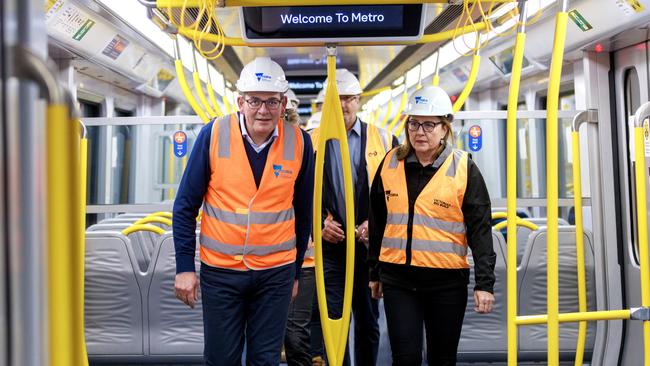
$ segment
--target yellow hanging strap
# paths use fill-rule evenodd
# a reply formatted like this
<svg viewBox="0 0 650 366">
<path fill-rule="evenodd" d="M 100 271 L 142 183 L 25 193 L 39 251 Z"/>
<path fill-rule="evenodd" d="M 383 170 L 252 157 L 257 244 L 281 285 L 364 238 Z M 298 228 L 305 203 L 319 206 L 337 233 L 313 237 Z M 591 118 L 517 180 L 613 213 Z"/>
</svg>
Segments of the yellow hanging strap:
<svg viewBox="0 0 650 366">
<path fill-rule="evenodd" d="M 75 290 L 77 307 L 76 314 L 76 319 L 77 328 L 75 333 L 76 337 L 75 344 L 79 346 L 81 350 L 80 353 L 74 353 L 82 359 L 77 364 L 84 366 L 88 366 L 87 350 L 85 341 L 84 318 L 84 299 L 85 293 L 84 289 L 85 263 L 85 234 L 86 212 L 87 172 L 87 135 L 85 126 L 80 121 L 76 121 L 83 131 L 81 131 L 79 165 L 79 202 L 78 215 L 79 221 L 77 230 L 79 237 L 79 246 L 75 252 L 77 253 L 76 262 L 76 272 L 75 276 L 77 289 Z"/>
<path fill-rule="evenodd" d="M 196 53 L 193 48 L 192 54 L 193 58 L 194 72 L 192 73 L 194 85 L 196 92 L 198 96 L 199 100 L 203 106 L 204 109 L 210 118 L 211 119 L 217 117 L 217 113 L 213 110 L 208 101 L 203 90 L 203 87 L 198 70 L 198 64 L 196 58 Z"/>
<path fill-rule="evenodd" d="M 388 103 L 388 105 L 384 117 L 380 123 L 378 123 L 378 126 L 382 128 L 386 128 L 387 123 L 392 111 L 393 105 L 393 103 L 392 98 L 391 98 Z"/>
<path fill-rule="evenodd" d="M 583 111 L 578 114 L 574 119 L 572 135 L 573 170 L 574 192 L 574 207 L 576 234 L 576 247 L 577 265 L 578 287 L 578 298 L 579 312 L 587 312 L 586 285 L 585 260 L 583 225 L 581 175 L 580 143 L 579 138 L 579 127 L 580 119 L 589 112 Z M 582 366 L 583 362 L 586 339 L 587 323 L 582 320 L 579 324 L 576 349 L 575 366 Z"/>
<path fill-rule="evenodd" d="M 345 125 L 335 79 L 336 59 L 336 48 L 330 45 L 327 49 L 327 59 L 328 81 L 322 113 L 322 119 L 316 153 L 313 228 L 316 253 L 315 260 L 317 293 L 324 341 L 329 364 L 333 366 L 340 366 L 343 362 L 349 330 L 355 257 L 354 208 L 351 165 Z M 322 237 L 322 186 L 324 170 L 324 156 L 326 140 L 335 139 L 339 140 L 344 181 L 346 219 L 346 271 L 342 315 L 340 319 L 329 319 L 325 288 L 323 266 Z"/>
<path fill-rule="evenodd" d="M 559 284 L 558 217 L 558 126 L 559 92 L 568 14 L 566 10 L 568 0 L 565 0 L 561 11 L 557 12 L 554 42 L 550 71 L 547 99 L 546 143 L 547 149 L 547 215 L 548 219 L 547 276 L 548 350 L 547 354 L 548 366 L 559 366 L 559 303 L 558 288 Z"/>
<path fill-rule="evenodd" d="M 399 125 L 395 132 L 395 136 L 399 137 L 402 133 L 406 125 L 406 121 L 408 117 L 407 115 L 403 115 L 400 120 Z"/>
<path fill-rule="evenodd" d="M 518 101 L 523 58 L 526 37 L 525 27 L 521 26 L 516 35 L 511 76 L 509 88 L 507 110 L 507 210 L 507 240 L 508 244 L 507 251 L 507 293 L 512 295 L 507 297 L 507 321 L 508 365 L 513 366 L 517 364 L 517 326 L 516 322 L 517 314 L 517 297 L 513 295 L 517 293 L 517 243 L 516 226 L 519 219 L 516 212 L 517 200 L 516 194 L 517 188 L 517 146 L 516 142 Z M 520 16 L 525 20 L 526 14 L 526 2 L 520 4 Z"/>
<path fill-rule="evenodd" d="M 64 104 L 50 104 L 47 108 L 47 125 L 46 129 L 47 139 L 47 177 L 48 247 L 47 251 L 48 263 L 49 328 L 50 366 L 65 366 L 72 365 L 79 361 L 75 355 L 79 350 L 75 348 L 75 324 L 78 320 L 73 313 L 76 307 L 73 275 L 77 274 L 74 270 L 80 237 L 77 227 L 80 221 L 77 215 L 79 195 L 78 186 L 79 182 L 77 165 L 79 161 L 78 129 L 72 126 L 68 107 Z"/>
<path fill-rule="evenodd" d="M 408 95 L 405 87 L 404 93 L 403 91 L 401 99 L 397 112 L 389 124 L 387 128 L 389 132 L 393 132 L 396 125 L 401 119 L 402 118 L 402 114 L 406 106 L 408 99 Z M 395 136 L 399 136 L 396 133 Z"/>
<path fill-rule="evenodd" d="M 181 60 L 180 59 L 180 51 L 178 41 L 177 39 L 175 42 L 177 57 L 175 61 L 175 68 L 178 80 L 184 95 L 191 107 L 194 111 L 205 124 L 211 120 L 202 108 L 200 106 L 194 97 L 188 85 L 185 77 L 184 68 Z"/>
<path fill-rule="evenodd" d="M 477 51 L 473 57 L 471 67 L 470 74 L 466 83 L 461 93 L 453 105 L 453 112 L 456 113 L 460 111 L 472 90 L 475 83 L 480 65 L 481 58 Z"/>
</svg>

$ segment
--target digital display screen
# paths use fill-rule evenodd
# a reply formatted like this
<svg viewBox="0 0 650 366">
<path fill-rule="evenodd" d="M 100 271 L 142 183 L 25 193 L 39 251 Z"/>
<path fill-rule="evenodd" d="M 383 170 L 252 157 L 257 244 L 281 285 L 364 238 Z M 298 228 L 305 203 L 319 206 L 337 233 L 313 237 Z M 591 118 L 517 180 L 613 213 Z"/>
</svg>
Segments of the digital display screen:
<svg viewBox="0 0 650 366">
<path fill-rule="evenodd" d="M 316 40 L 347 39 L 352 40 L 362 38 L 404 39 L 409 38 L 418 39 L 422 33 L 422 16 L 423 8 L 421 4 L 408 4 L 406 5 L 366 5 L 283 7 L 243 7 L 242 12 L 245 39 L 254 40 L 260 40 L 269 41 L 287 39 Z"/>
</svg>

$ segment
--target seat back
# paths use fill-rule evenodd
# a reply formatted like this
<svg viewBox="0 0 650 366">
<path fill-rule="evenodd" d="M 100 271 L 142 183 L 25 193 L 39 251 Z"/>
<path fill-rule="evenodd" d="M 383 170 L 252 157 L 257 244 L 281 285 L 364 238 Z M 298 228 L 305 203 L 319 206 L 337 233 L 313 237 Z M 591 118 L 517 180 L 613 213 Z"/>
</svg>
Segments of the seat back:
<svg viewBox="0 0 650 366">
<path fill-rule="evenodd" d="M 475 283 L 474 276 L 474 263 L 472 255 L 467 256 L 470 263 L 470 280 L 468 286 L 468 299 L 459 346 L 459 352 L 467 353 L 478 352 L 499 352 L 507 351 L 506 334 L 507 297 L 506 264 L 506 247 L 505 240 L 501 233 L 493 230 L 492 235 L 493 247 L 496 254 L 495 274 L 496 280 L 494 287 L 495 302 L 493 311 L 488 314 L 479 314 L 474 311 L 474 304 L 473 291 Z"/>
<path fill-rule="evenodd" d="M 526 249 L 522 260 L 518 290 L 518 311 L 519 315 L 547 314 L 547 227 L 542 227 L 530 235 Z M 578 291 L 575 240 L 575 226 L 559 226 L 559 313 L 578 312 Z M 545 351 L 547 347 L 547 330 L 545 325 L 524 326 L 519 329 L 519 347 L 521 351 Z M 596 298 L 594 256 L 594 248 L 591 234 L 585 231 L 584 238 L 585 262 L 587 297 L 587 311 L 595 310 Z M 578 333 L 578 323 L 562 323 L 560 327 L 560 352 L 575 352 Z M 586 352 L 593 351 L 596 327 L 595 322 L 589 322 L 587 330 Z"/>
<path fill-rule="evenodd" d="M 194 309 L 190 308 L 175 297 L 174 292 L 174 284 L 176 272 L 175 254 L 173 237 L 171 233 L 166 233 L 160 239 L 152 259 L 154 262 L 151 283 L 147 291 L 149 323 L 149 350 L 151 355 L 203 355 L 203 332 L 202 309 L 200 296 Z M 196 268 L 198 273 L 200 255 L 196 254 Z"/>
<path fill-rule="evenodd" d="M 85 263 L 85 333 L 88 355 L 142 355 L 144 350 L 143 339 L 143 302 L 141 292 L 142 287 L 146 284 L 146 277 L 137 271 L 138 265 L 129 239 L 120 233 L 108 231 L 91 231 L 86 234 Z"/>
</svg>

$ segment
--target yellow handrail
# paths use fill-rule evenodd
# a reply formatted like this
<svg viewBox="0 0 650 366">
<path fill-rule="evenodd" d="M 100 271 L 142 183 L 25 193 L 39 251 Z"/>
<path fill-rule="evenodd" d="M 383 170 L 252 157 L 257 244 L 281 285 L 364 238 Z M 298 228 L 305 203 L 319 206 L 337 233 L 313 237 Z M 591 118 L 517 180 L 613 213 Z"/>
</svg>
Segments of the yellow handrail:
<svg viewBox="0 0 650 366">
<path fill-rule="evenodd" d="M 471 67 L 470 74 L 466 83 L 461 93 L 453 105 L 453 112 L 456 113 L 461 109 L 469 95 L 474 85 L 477 78 L 478 72 L 480 65 L 481 58 L 477 53 L 473 57 Z"/>
<path fill-rule="evenodd" d="M 178 27 L 178 33 L 190 39 L 223 44 L 227 46 L 267 47 L 315 47 L 327 45 L 325 41 L 284 43 L 249 43 L 240 38 L 232 37 L 221 37 L 212 33 L 203 33 L 194 29 L 185 27 Z M 486 26 L 484 22 L 480 22 L 475 24 L 434 34 L 424 34 L 421 39 L 414 41 L 390 41 L 340 42 L 339 45 L 344 46 L 383 45 L 409 45 L 438 42 L 449 40 L 467 33 L 484 30 Z"/>
<path fill-rule="evenodd" d="M 167 211 L 157 211 L 159 212 L 155 212 L 148 215 L 147 217 L 156 216 L 164 217 L 170 219 L 172 219 L 172 213 Z"/>
<path fill-rule="evenodd" d="M 547 97 L 546 145 L 547 149 L 547 214 L 548 220 L 547 273 L 547 287 L 548 341 L 547 360 L 549 366 L 559 366 L 559 304 L 558 287 L 559 283 L 558 218 L 558 121 L 559 95 L 566 30 L 568 15 L 566 8 L 568 0 L 564 0 L 563 8 L 556 14 L 556 23 Z"/>
<path fill-rule="evenodd" d="M 402 114 L 406 106 L 408 98 L 408 93 L 407 95 L 406 87 L 402 95 L 400 103 L 400 104 L 397 111 L 395 115 L 389 124 L 387 130 L 392 133 L 395 127 L 398 122 L 402 118 Z M 399 136 L 396 133 L 395 136 Z"/>
<path fill-rule="evenodd" d="M 316 281 L 318 300 L 324 341 L 329 363 L 334 366 L 340 366 L 344 358 L 350 321 L 350 313 L 352 301 L 352 290 L 354 274 L 355 241 L 354 228 L 354 203 L 353 198 L 352 175 L 347 138 L 347 134 L 343 118 L 341 106 L 335 80 L 336 58 L 336 47 L 328 47 L 327 64 L 328 80 L 323 111 L 323 117 L 319 135 L 316 157 L 315 174 L 313 229 L 316 253 Z M 346 220 L 346 271 L 342 315 L 340 319 L 333 319 L 329 318 L 325 287 L 323 267 L 322 235 L 322 187 L 324 168 L 324 154 L 326 141 L 332 139 L 339 139 L 344 181 Z"/>
<path fill-rule="evenodd" d="M 213 110 L 208 101 L 203 90 L 202 82 L 201 82 L 199 74 L 196 70 L 193 73 L 193 80 L 195 89 L 200 102 L 203 106 L 205 112 L 206 111 L 210 119 L 217 117 L 217 113 Z"/>
<path fill-rule="evenodd" d="M 219 117 L 223 116 L 223 112 L 217 101 L 217 99 L 215 95 L 214 90 L 211 83 L 208 83 L 207 86 L 209 99 L 215 112 L 216 112 L 216 116 Z"/>
<path fill-rule="evenodd" d="M 493 220 L 498 219 L 508 219 L 507 214 L 507 212 L 493 212 L 491 215 L 491 219 Z M 515 216 L 515 218 L 520 218 L 519 216 Z"/>
<path fill-rule="evenodd" d="M 387 86 L 385 87 L 383 87 L 366 91 L 360 94 L 360 97 L 365 97 L 381 93 L 382 92 L 387 90 L 391 90 L 391 88 Z"/>
<path fill-rule="evenodd" d="M 534 231 L 539 229 L 538 225 L 526 220 L 517 217 L 515 221 L 512 230 L 509 225 L 510 221 L 508 220 L 502 221 L 493 226 L 493 230 L 499 231 L 508 226 L 508 240 L 510 239 L 511 233 L 510 235 L 511 229 L 514 233 L 515 238 L 516 236 L 516 226 L 520 226 L 528 228 Z M 507 245 L 510 246 L 509 240 Z"/>
<path fill-rule="evenodd" d="M 140 231 L 147 231 L 155 233 L 161 235 L 165 233 L 165 230 L 157 226 L 152 225 L 148 224 L 142 224 L 138 225 L 132 225 L 122 231 L 122 234 L 126 236 L 130 235 L 132 233 Z"/>
<path fill-rule="evenodd" d="M 160 223 L 167 226 L 171 226 L 173 222 L 169 219 L 163 217 L 155 216 L 148 216 L 144 218 L 142 218 L 134 222 L 133 225 L 138 225 L 152 223 Z"/>
<path fill-rule="evenodd" d="M 635 117 L 634 139 L 635 143 L 635 180 L 636 196 L 637 224 L 640 272 L 641 280 L 641 302 L 643 307 L 650 307 L 650 266 L 648 248 L 648 230 L 647 203 L 645 159 L 644 148 L 645 148 L 644 133 L 644 124 L 646 124 L 646 119 L 650 113 L 650 104 L 646 103 L 637 110 Z M 644 366 L 650 366 L 650 321 L 643 321 L 644 349 Z"/>
<path fill-rule="evenodd" d="M 517 293 L 517 234 L 516 226 L 519 219 L 516 209 L 517 191 L 516 182 L 517 176 L 516 161 L 517 147 L 516 140 L 518 99 L 526 36 L 523 25 L 518 30 L 515 40 L 512 69 L 508 95 L 507 114 L 507 209 L 506 217 L 507 233 L 507 293 L 512 295 L 507 297 L 507 333 L 508 365 L 513 366 L 517 365 L 517 353 L 518 347 L 516 318 L 517 314 L 517 297 L 513 295 Z M 520 5 L 520 18 L 523 22 L 526 18 L 526 2 Z"/>
<path fill-rule="evenodd" d="M 382 128 L 385 128 L 388 122 L 388 120 L 392 111 L 393 103 L 392 98 L 391 98 L 388 103 L 387 109 L 384 117 L 380 123 L 378 123 L 378 126 Z"/>
<path fill-rule="evenodd" d="M 180 85 L 184 95 L 190 105 L 194 111 L 200 118 L 203 122 L 207 123 L 210 119 L 203 109 L 202 111 L 200 106 L 194 97 L 187 83 L 184 72 L 184 68 L 180 59 L 175 59 L 175 67 L 178 79 Z"/>
<path fill-rule="evenodd" d="M 574 191 L 574 205 L 576 236 L 576 246 L 578 285 L 578 296 L 579 312 L 586 312 L 587 310 L 585 260 L 583 222 L 581 176 L 581 162 L 580 153 L 579 124 L 581 117 L 587 115 L 586 110 L 578 114 L 574 119 L 572 135 L 573 171 Z M 579 324 L 576 349 L 575 366 L 583 366 L 584 350 L 586 343 L 586 337 L 587 325 L 586 321 L 581 321 Z"/>
<path fill-rule="evenodd" d="M 559 314 L 558 317 L 560 323 L 569 322 L 582 322 L 589 321 L 612 320 L 625 320 L 631 318 L 631 310 L 613 310 L 601 311 L 585 312 L 563 313 Z M 548 316 L 544 314 L 542 315 L 534 315 L 518 316 L 516 320 L 516 325 L 527 325 L 544 324 L 548 322 Z"/>
</svg>

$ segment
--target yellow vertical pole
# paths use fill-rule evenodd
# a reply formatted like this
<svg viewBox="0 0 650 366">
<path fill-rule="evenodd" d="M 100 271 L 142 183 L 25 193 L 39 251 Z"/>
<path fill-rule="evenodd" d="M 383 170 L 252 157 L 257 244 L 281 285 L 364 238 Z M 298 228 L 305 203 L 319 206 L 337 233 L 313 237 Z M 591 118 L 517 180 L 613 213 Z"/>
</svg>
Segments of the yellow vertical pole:
<svg viewBox="0 0 650 366">
<path fill-rule="evenodd" d="M 648 247 L 648 226 L 646 178 L 645 161 L 645 157 L 644 153 L 645 145 L 643 129 L 648 113 L 636 113 L 636 126 L 634 130 L 635 152 L 635 174 L 637 217 L 638 243 L 640 260 L 641 292 L 642 307 L 650 307 L 650 263 Z M 650 321 L 643 321 L 644 366 L 650 366 Z M 644 109 L 645 104 L 640 110 Z"/>
<path fill-rule="evenodd" d="M 574 131 L 572 131 L 573 178 L 574 184 L 574 205 L 575 215 L 576 237 L 577 272 L 578 278 L 578 294 L 579 312 L 587 312 L 586 293 L 586 285 L 585 262 L 583 226 L 582 201 L 581 176 L 580 146 L 579 137 L 578 126 L 574 126 Z M 578 336 L 576 348 L 575 366 L 582 366 L 586 341 L 587 321 L 579 322 Z"/>
<path fill-rule="evenodd" d="M 70 214 L 78 208 L 76 204 L 78 193 L 76 189 L 78 182 L 73 179 L 73 162 L 77 162 L 76 157 L 78 146 L 73 135 L 76 130 L 72 128 L 68 115 L 68 106 L 61 104 L 53 104 L 47 107 L 47 171 L 48 253 L 49 338 L 50 366 L 67 366 L 75 364 L 74 349 L 74 329 L 75 320 L 73 314 L 74 304 L 73 257 L 74 243 L 78 238 L 78 233 L 74 232 L 78 220 L 76 216 L 71 219 Z"/>
<path fill-rule="evenodd" d="M 435 71 L 434 75 L 432 79 L 432 85 L 435 86 L 439 86 L 440 79 L 439 72 L 439 63 L 440 51 L 438 50 L 436 54 L 436 64 Z"/>
<path fill-rule="evenodd" d="M 517 365 L 518 336 L 516 320 L 517 312 L 517 225 L 516 201 L 517 197 L 517 162 L 517 116 L 519 92 L 525 42 L 526 38 L 525 30 L 526 8 L 526 2 L 520 3 L 521 25 L 516 35 L 510 84 L 509 89 L 507 111 L 507 243 L 507 333 L 508 355 L 508 365 L 513 366 Z"/>
<path fill-rule="evenodd" d="M 87 167 L 87 145 L 88 141 L 85 127 L 79 120 L 78 123 L 82 130 L 80 142 L 79 163 L 79 202 L 78 215 L 79 221 L 78 225 L 79 241 L 79 247 L 77 251 L 78 258 L 77 261 L 77 272 L 75 276 L 77 291 L 76 290 L 78 308 L 76 313 L 78 329 L 76 334 L 77 338 L 76 344 L 81 347 L 79 356 L 82 358 L 78 364 L 84 366 L 88 366 L 88 359 L 85 338 L 84 315 L 84 300 L 85 294 L 84 290 L 85 282 L 85 229 L 86 217 Z"/>
<path fill-rule="evenodd" d="M 548 340 L 547 361 L 549 366 L 559 366 L 559 305 L 558 288 L 559 284 L 558 243 L 558 125 L 559 93 L 567 22 L 568 16 L 566 9 L 568 0 L 564 0 L 562 8 L 556 15 L 556 24 L 547 98 L 546 144 L 547 150 L 547 215 L 548 219 L 547 270 L 547 288 Z"/>
</svg>

